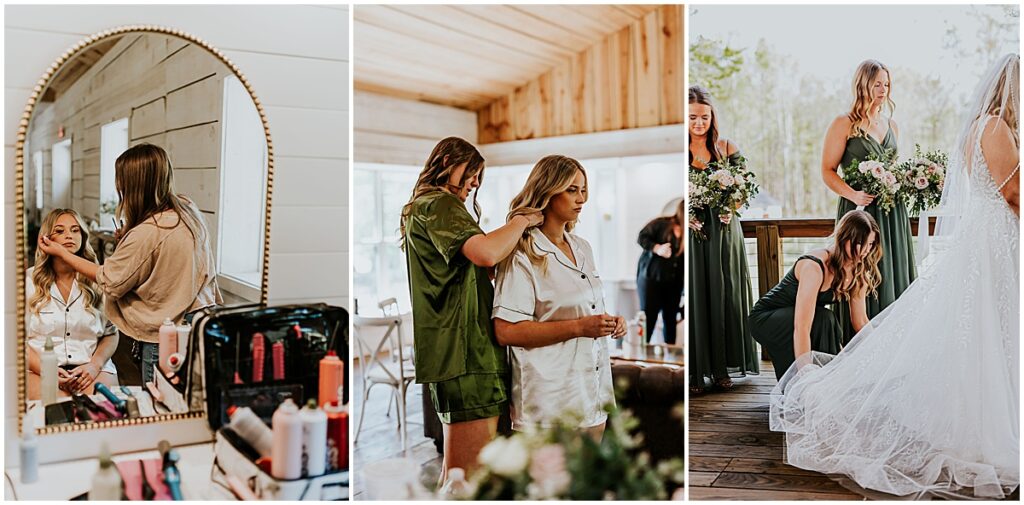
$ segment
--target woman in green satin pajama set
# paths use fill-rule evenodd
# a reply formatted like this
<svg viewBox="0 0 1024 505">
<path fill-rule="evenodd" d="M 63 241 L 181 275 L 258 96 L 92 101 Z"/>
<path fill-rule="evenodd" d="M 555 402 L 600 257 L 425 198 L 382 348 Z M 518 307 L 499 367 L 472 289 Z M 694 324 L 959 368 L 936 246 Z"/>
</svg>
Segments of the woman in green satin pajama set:
<svg viewBox="0 0 1024 505">
<path fill-rule="evenodd" d="M 448 137 L 435 147 L 417 181 L 409 201 L 401 211 L 402 245 L 406 254 L 412 309 L 417 382 L 428 384 L 432 402 L 444 427 L 445 444 L 441 482 L 446 480 L 449 468 L 463 468 L 469 476 L 476 467 L 479 451 L 495 436 L 498 417 L 508 410 L 510 374 L 506 350 L 497 343 L 491 318 L 494 292 L 489 269 L 512 253 L 519 239 L 527 229 L 537 226 L 544 220 L 539 211 L 517 217 L 498 229 L 485 234 L 464 204 L 470 192 L 480 185 L 485 161 L 473 145 L 460 138 Z M 474 199 L 473 206 L 479 216 L 479 209 Z"/>
</svg>

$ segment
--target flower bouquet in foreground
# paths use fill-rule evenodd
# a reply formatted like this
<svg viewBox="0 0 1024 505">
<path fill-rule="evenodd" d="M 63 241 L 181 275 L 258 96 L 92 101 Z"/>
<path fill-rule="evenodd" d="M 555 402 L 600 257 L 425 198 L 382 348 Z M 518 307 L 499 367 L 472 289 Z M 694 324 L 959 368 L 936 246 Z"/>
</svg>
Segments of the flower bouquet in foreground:
<svg viewBox="0 0 1024 505">
<path fill-rule="evenodd" d="M 885 212 L 892 211 L 900 197 L 900 190 L 903 185 L 900 168 L 895 163 L 895 151 L 889 149 L 881 156 L 873 154 L 867 158 L 842 169 L 842 179 L 855 190 L 862 191 L 875 196 L 874 203 Z"/>
<path fill-rule="evenodd" d="M 726 158 L 710 163 L 702 170 L 690 170 L 688 196 L 690 204 L 690 217 L 689 226 L 699 237 L 703 238 L 702 232 L 704 225 L 694 211 L 708 209 L 724 224 L 728 225 L 738 209 L 746 207 L 759 190 L 755 175 L 747 170 L 745 159 L 741 157 L 735 163 Z"/>
<path fill-rule="evenodd" d="M 467 498 L 474 500 L 666 500 L 670 488 L 682 488 L 684 471 L 681 446 L 679 458 L 652 465 L 647 454 L 634 450 L 640 440 L 639 435 L 630 435 L 639 422 L 628 413 L 609 407 L 608 427 L 600 443 L 580 431 L 575 420 L 567 419 L 550 428 L 527 432 L 517 432 L 509 437 L 499 437 L 486 446 L 480 454 L 481 469 L 474 473 Z"/>
<path fill-rule="evenodd" d="M 902 190 L 904 199 L 912 216 L 917 216 L 923 211 L 933 208 L 939 204 L 942 195 L 945 179 L 948 156 L 944 152 L 937 150 L 922 153 L 920 145 L 915 145 L 915 152 L 914 157 L 898 166 L 898 171 L 903 181 Z"/>
</svg>

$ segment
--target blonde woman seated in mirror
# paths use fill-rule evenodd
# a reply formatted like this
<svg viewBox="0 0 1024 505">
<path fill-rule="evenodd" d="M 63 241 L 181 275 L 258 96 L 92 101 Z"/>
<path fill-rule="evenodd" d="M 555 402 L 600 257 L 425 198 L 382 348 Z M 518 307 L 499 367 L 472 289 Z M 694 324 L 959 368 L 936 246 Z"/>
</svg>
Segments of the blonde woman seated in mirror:
<svg viewBox="0 0 1024 505">
<path fill-rule="evenodd" d="M 587 176 L 580 162 L 566 156 L 552 155 L 542 159 L 535 165 L 522 191 L 512 200 L 508 219 L 540 210 L 544 217 L 543 225 L 524 232 L 513 255 L 499 265 L 493 314 L 497 339 L 503 345 L 509 346 L 512 366 L 512 429 L 523 430 L 532 425 L 549 426 L 560 419 L 575 418 L 580 428 L 598 440 L 602 437 L 607 417 L 605 406 L 614 403 L 610 361 L 606 336 L 620 337 L 626 334 L 625 318 L 606 314 L 601 281 L 590 244 L 572 232 L 587 199 Z"/>
<path fill-rule="evenodd" d="M 94 281 L 78 273 L 61 256 L 48 254 L 40 248 L 36 250 L 34 266 L 26 271 L 26 309 L 25 320 L 27 337 L 28 377 L 28 400 L 40 399 L 40 358 L 48 336 L 52 339 L 58 367 L 58 396 L 65 396 L 78 392 L 92 393 L 95 382 L 113 386 L 118 385 L 117 372 L 110 359 L 117 347 L 118 337 L 115 332 L 105 331 L 105 320 L 101 312 L 102 296 Z M 81 217 L 72 209 L 55 209 L 46 216 L 41 225 L 40 234 L 69 254 L 95 265 L 96 256 L 89 242 L 89 233 Z"/>
</svg>

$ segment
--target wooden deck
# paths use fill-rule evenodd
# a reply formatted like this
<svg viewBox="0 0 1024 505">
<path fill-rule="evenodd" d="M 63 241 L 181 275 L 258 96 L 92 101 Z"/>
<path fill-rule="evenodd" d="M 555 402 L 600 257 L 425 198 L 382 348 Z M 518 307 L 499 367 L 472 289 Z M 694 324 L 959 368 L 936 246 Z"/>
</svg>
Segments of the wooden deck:
<svg viewBox="0 0 1024 505">
<path fill-rule="evenodd" d="M 900 498 L 860 489 L 851 481 L 845 487 L 835 480 L 820 473 L 804 470 L 783 463 L 784 434 L 770 431 L 768 427 L 768 397 L 776 382 L 771 361 L 761 361 L 761 375 L 732 380 L 737 385 L 733 391 L 700 395 L 689 398 L 689 467 L 688 480 L 690 500 L 863 500 L 874 499 L 891 500 Z M 1008 500 L 1020 501 L 1020 488 L 1008 496 Z"/>
<path fill-rule="evenodd" d="M 783 463 L 783 435 L 768 430 L 768 397 L 776 382 L 771 362 L 761 362 L 761 375 L 735 379 L 736 389 L 727 393 L 709 393 L 691 397 L 689 403 L 689 496 L 691 500 L 864 500 L 862 496 L 846 489 L 825 475 L 796 468 Z"/>
</svg>

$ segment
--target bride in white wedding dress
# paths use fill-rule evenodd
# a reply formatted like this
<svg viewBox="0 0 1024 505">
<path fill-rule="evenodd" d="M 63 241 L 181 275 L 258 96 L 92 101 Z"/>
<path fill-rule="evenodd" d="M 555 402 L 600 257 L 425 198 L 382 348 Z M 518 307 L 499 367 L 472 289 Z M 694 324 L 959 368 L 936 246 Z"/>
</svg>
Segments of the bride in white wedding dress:
<svg viewBox="0 0 1024 505">
<path fill-rule="evenodd" d="M 812 352 L 799 357 L 771 394 L 770 429 L 785 432 L 787 463 L 797 467 L 847 477 L 861 487 L 893 495 L 923 498 L 933 495 L 956 498 L 1003 498 L 1019 485 L 1019 55 L 1006 55 L 995 65 L 980 85 L 948 170 L 937 230 L 919 277 L 894 304 L 877 316 L 836 356 Z"/>
</svg>

